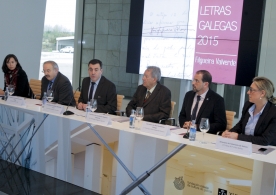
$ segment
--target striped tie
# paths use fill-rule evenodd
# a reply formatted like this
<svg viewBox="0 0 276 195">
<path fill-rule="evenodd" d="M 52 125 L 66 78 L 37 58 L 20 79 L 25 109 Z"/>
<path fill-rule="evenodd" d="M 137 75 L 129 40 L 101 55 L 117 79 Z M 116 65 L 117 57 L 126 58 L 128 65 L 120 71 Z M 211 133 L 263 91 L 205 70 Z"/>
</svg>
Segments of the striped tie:
<svg viewBox="0 0 276 195">
<path fill-rule="evenodd" d="M 48 90 L 51 90 L 52 88 L 53 82 L 51 80 L 49 84 Z"/>
<path fill-rule="evenodd" d="M 198 109 L 198 106 L 201 96 L 198 95 L 197 97 L 197 101 L 192 111 L 191 121 L 192 120 L 196 120 L 196 113 Z"/>
<path fill-rule="evenodd" d="M 149 97 L 151 94 L 150 90 L 149 92 L 148 90 L 145 98 L 144 101 L 146 101 Z"/>
</svg>

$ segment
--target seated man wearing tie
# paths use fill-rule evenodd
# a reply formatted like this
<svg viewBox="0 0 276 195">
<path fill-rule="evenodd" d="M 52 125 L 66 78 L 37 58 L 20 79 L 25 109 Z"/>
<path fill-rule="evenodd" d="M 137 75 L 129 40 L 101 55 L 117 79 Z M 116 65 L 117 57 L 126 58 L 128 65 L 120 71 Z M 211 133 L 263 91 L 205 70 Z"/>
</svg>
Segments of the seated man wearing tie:
<svg viewBox="0 0 276 195">
<path fill-rule="evenodd" d="M 102 67 L 102 63 L 100 60 L 96 59 L 92 59 L 88 64 L 88 69 L 89 77 L 84 78 L 82 82 L 81 94 L 80 95 L 78 102 L 77 108 L 82 110 L 86 110 L 87 102 L 91 100 L 92 99 L 96 99 L 97 101 L 97 109 L 94 111 L 96 112 L 114 114 L 117 109 L 117 99 L 116 88 L 114 84 L 103 76 L 102 75 L 103 72 Z"/>
<path fill-rule="evenodd" d="M 224 131 L 226 128 L 226 114 L 225 110 L 224 99 L 219 95 L 210 89 L 209 86 L 212 81 L 212 76 L 208 71 L 204 70 L 200 70 L 195 73 L 192 83 L 193 90 L 186 93 L 181 111 L 179 115 L 179 122 L 181 127 L 188 128 L 192 120 L 194 120 L 198 131 L 201 118 L 209 118 L 210 126 L 208 133 L 215 134 L 220 131 Z"/>
<path fill-rule="evenodd" d="M 159 120 L 169 118 L 171 107 L 171 94 L 170 90 L 166 87 L 160 84 L 159 82 L 161 78 L 161 71 L 159 67 L 152 66 L 148 66 L 146 71 L 144 72 L 143 79 L 143 84 L 138 87 L 132 99 L 127 106 L 126 111 L 127 116 L 130 116 L 132 109 L 136 110 L 137 107 L 143 107 L 144 111 L 144 115 L 143 120 L 146 121 L 158 123 Z"/>
<path fill-rule="evenodd" d="M 41 95 L 40 99 L 42 99 L 45 91 L 46 93 L 52 90 L 54 98 L 52 101 L 58 103 L 58 104 L 75 106 L 75 101 L 73 97 L 72 85 L 71 84 L 69 80 L 66 76 L 59 72 L 59 68 L 56 62 L 52 61 L 47 61 L 43 63 L 43 72 L 45 76 L 42 78 L 41 85 Z"/>
</svg>

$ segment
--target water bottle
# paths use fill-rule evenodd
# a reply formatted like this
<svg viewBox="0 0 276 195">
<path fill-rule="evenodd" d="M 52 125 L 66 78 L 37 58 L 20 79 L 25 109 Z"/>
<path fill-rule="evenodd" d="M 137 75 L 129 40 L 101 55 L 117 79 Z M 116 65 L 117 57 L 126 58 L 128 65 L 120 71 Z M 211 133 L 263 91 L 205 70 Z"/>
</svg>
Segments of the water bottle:
<svg viewBox="0 0 276 195">
<path fill-rule="evenodd" d="M 131 128 L 135 128 L 135 110 L 132 109 L 131 114 L 129 118 L 129 127 Z"/>
<path fill-rule="evenodd" d="M 4 100 L 7 101 L 9 95 L 8 90 L 7 88 L 4 94 Z"/>
<path fill-rule="evenodd" d="M 91 106 L 90 101 L 87 102 L 86 111 L 85 109 L 86 113 L 86 118 L 88 114 L 90 111 L 91 113 Z"/>
<path fill-rule="evenodd" d="M 42 107 L 44 107 L 47 101 L 47 96 L 45 91 L 44 94 L 42 98 Z"/>
<path fill-rule="evenodd" d="M 196 129 L 195 120 L 193 120 L 191 126 L 190 125 L 189 139 L 191 141 L 195 141 L 196 137 Z"/>
</svg>

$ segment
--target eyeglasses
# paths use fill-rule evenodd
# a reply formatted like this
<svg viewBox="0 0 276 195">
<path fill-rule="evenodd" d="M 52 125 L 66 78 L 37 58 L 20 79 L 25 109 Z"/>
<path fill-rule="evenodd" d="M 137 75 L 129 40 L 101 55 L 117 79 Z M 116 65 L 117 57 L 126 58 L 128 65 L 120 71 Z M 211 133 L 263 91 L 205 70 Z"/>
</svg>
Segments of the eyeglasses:
<svg viewBox="0 0 276 195">
<path fill-rule="evenodd" d="M 258 91 L 262 91 L 258 89 L 254 89 L 250 87 L 248 90 L 249 92 L 250 90 L 250 93 Z"/>
<path fill-rule="evenodd" d="M 42 70 L 42 73 L 50 73 L 52 71 L 49 69 L 45 70 Z"/>
</svg>

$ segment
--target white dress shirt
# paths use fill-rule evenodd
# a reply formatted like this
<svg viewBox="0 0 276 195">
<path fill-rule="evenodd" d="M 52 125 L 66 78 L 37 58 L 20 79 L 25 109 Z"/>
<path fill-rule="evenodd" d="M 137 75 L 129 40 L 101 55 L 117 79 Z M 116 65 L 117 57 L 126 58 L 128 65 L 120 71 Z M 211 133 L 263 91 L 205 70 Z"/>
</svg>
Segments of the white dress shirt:
<svg viewBox="0 0 276 195">
<path fill-rule="evenodd" d="M 196 112 L 196 117 L 198 113 L 198 111 L 199 111 L 204 100 L 208 91 L 209 91 L 209 88 L 206 92 L 200 95 L 200 100 L 198 104 L 198 108 Z M 194 97 L 192 106 L 191 111 L 191 116 L 192 114 L 193 108 L 194 108 L 197 101 L 197 98 L 198 94 L 196 93 Z"/>
</svg>

